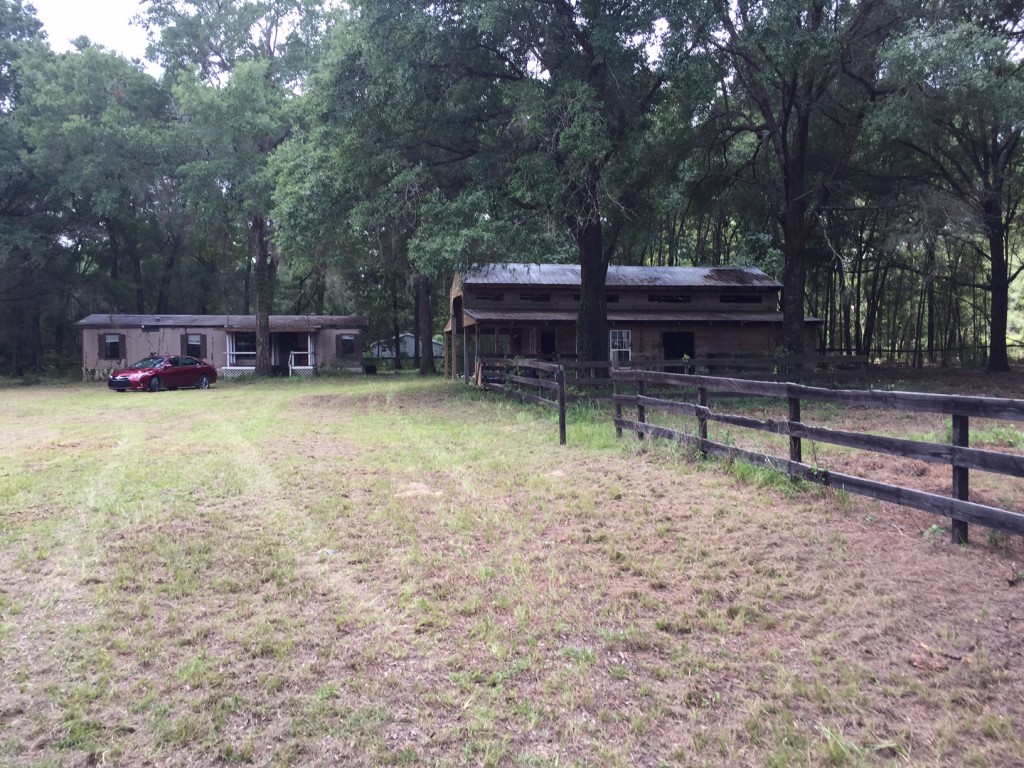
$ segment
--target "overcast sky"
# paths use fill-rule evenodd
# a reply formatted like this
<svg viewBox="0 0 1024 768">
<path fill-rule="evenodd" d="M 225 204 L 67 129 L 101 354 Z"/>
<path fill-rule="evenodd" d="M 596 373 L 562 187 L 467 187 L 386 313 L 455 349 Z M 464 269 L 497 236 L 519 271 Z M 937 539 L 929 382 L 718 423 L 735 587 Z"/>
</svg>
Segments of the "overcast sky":
<svg viewBox="0 0 1024 768">
<path fill-rule="evenodd" d="M 131 25 L 131 18 L 140 11 L 140 0 L 28 0 L 36 9 L 37 18 L 43 23 L 51 48 L 58 52 L 69 50 L 71 40 L 84 35 L 94 42 L 121 53 L 128 58 L 144 59 L 146 43 L 145 31 L 140 27 Z"/>
</svg>

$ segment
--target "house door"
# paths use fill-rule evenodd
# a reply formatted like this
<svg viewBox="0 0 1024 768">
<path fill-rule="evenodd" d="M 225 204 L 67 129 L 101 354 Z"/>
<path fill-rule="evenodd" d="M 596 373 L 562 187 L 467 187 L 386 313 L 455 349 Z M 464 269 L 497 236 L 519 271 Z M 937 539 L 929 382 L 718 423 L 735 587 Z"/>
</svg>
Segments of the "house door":
<svg viewBox="0 0 1024 768">
<path fill-rule="evenodd" d="M 695 357 L 695 340 L 693 332 L 665 331 L 663 335 L 663 343 L 664 357 L 666 361 L 679 360 L 685 357 L 690 358 Z M 674 372 L 682 372 L 682 366 L 666 367 L 665 371 Z"/>
</svg>

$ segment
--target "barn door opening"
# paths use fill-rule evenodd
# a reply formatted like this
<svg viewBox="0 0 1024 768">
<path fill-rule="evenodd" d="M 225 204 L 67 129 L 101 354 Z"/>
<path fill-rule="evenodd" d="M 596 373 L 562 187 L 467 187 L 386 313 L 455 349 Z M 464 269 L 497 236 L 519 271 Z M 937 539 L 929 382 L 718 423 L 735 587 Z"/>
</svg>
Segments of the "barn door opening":
<svg viewBox="0 0 1024 768">
<path fill-rule="evenodd" d="M 695 341 L 694 332 L 665 331 L 662 338 L 664 353 L 664 357 L 666 361 L 682 360 L 684 357 L 691 358 L 695 356 Z M 683 372 L 683 366 L 666 366 L 665 371 L 670 372 Z"/>
<path fill-rule="evenodd" d="M 540 352 L 542 357 L 549 358 L 553 358 L 556 354 L 556 331 L 542 331 L 540 334 Z"/>
</svg>

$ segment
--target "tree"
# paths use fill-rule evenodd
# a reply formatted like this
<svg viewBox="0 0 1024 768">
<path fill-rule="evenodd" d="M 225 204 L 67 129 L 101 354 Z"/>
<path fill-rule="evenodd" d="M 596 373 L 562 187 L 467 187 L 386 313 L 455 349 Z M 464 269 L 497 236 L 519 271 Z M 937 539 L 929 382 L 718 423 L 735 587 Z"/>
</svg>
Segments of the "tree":
<svg viewBox="0 0 1024 768">
<path fill-rule="evenodd" d="M 963 233 L 988 260 L 989 276 L 982 286 L 991 293 L 988 371 L 1009 371 L 1006 340 L 1010 285 L 1024 268 L 1024 264 L 1012 265 L 1011 235 L 1024 193 L 1024 153 L 1020 147 L 1024 124 L 1024 75 L 1020 63 L 1020 15 L 1014 11 L 1000 22 L 987 7 L 953 3 L 943 7 L 940 18 L 924 18 L 919 27 L 896 40 L 886 48 L 887 83 L 897 92 L 875 116 L 880 129 L 897 138 L 926 168 L 916 181 L 968 207 L 972 226 Z M 958 223 L 951 215 L 949 225 Z"/>
<path fill-rule="evenodd" d="M 719 119 L 729 135 L 751 134 L 756 137 L 751 163 L 758 182 L 763 185 L 779 229 L 784 266 L 783 283 L 783 345 L 793 353 L 803 352 L 806 280 L 807 272 L 805 249 L 826 207 L 834 200 L 843 182 L 873 94 L 878 68 L 876 53 L 894 20 L 885 0 L 849 3 L 838 0 L 757 0 L 743 4 L 714 0 L 719 29 L 710 39 L 718 46 L 726 65 Z"/>
<path fill-rule="evenodd" d="M 362 133 L 378 139 L 371 161 L 378 190 L 393 184 L 396 178 L 416 178 L 416 189 L 426 194 L 435 190 L 458 207 L 482 203 L 469 218 L 475 222 L 509 214 L 557 225 L 572 239 L 581 269 L 581 300 L 576 345 L 582 358 L 606 360 L 608 347 L 605 284 L 607 269 L 620 237 L 654 177 L 673 166 L 672 156 L 655 155 L 651 138 L 656 127 L 673 125 L 653 119 L 673 95 L 669 69 L 690 55 L 667 23 L 669 4 L 650 2 L 455 2 L 439 5 L 403 0 L 371 0 L 359 8 L 357 32 L 344 40 L 324 87 L 333 96 L 325 117 L 339 125 L 373 126 Z M 413 236 L 412 251 L 422 252 Z"/>
<path fill-rule="evenodd" d="M 274 244 L 274 225 L 269 217 L 272 187 L 266 164 L 271 154 L 286 139 L 291 128 L 290 104 L 312 66 L 328 24 L 321 3 L 310 0 L 269 0 L 265 2 L 224 3 L 219 0 L 149 0 L 143 19 L 151 35 L 153 56 L 166 68 L 167 76 L 177 78 L 177 97 L 201 131 L 201 146 L 206 148 L 209 159 L 199 157 L 187 170 L 194 177 L 205 176 L 211 193 L 218 189 L 238 206 L 237 210 L 247 223 L 252 252 L 252 279 L 257 320 L 256 339 L 256 374 L 271 375 L 269 316 L 273 308 L 278 262 Z"/>
</svg>

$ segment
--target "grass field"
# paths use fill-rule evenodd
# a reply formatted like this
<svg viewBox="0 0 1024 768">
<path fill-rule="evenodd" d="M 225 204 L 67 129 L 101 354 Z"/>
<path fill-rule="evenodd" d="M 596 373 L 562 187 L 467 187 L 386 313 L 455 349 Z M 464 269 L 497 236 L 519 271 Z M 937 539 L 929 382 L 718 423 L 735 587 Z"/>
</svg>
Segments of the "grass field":
<svg viewBox="0 0 1024 768">
<path fill-rule="evenodd" d="M 552 416 L 437 380 L 378 378 L 219 385 L 211 390 L 118 395 L 95 385 L 0 388 L 0 765 L 191 765 L 996 766 L 1024 764 L 1024 583 L 1023 542 L 974 528 L 967 548 L 951 546 L 941 518 L 801 486 L 749 468 L 697 461 L 670 447 L 615 440 L 610 421 L 584 408 L 571 413 L 568 446 L 560 448 Z"/>
</svg>

